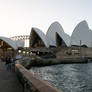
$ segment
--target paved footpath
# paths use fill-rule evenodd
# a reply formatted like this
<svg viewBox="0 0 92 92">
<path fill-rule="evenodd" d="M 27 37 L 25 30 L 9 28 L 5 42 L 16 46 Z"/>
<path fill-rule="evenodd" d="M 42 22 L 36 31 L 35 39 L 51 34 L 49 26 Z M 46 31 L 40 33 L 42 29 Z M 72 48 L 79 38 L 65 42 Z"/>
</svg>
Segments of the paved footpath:
<svg viewBox="0 0 92 92">
<path fill-rule="evenodd" d="M 12 71 L 7 71 L 6 68 L 5 63 L 0 61 L 0 92 L 23 92 L 23 88 L 22 87 L 18 80 L 18 79 L 16 75 L 17 74 Z"/>
</svg>

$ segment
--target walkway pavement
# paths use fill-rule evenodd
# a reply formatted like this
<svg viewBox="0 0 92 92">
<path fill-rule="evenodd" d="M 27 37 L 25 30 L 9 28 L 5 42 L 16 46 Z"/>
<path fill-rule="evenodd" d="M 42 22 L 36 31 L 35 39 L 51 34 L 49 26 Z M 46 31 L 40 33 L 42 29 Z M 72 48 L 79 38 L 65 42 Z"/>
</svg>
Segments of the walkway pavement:
<svg viewBox="0 0 92 92">
<path fill-rule="evenodd" d="M 20 84 L 16 75 L 13 71 L 7 71 L 6 68 L 5 63 L 0 61 L 0 92 L 23 92 L 23 90 L 21 84 Z"/>
</svg>

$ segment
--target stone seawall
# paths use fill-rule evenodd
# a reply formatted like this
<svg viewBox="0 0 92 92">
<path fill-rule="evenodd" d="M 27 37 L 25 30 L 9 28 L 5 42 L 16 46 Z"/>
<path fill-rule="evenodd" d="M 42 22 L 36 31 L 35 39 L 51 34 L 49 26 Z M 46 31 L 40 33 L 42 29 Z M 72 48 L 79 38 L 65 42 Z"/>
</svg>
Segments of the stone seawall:
<svg viewBox="0 0 92 92">
<path fill-rule="evenodd" d="M 59 64 L 65 64 L 78 63 L 87 63 L 88 61 L 86 58 L 82 57 L 78 57 L 74 58 L 76 57 L 68 58 L 67 57 L 60 59 L 54 59 L 56 58 L 52 59 L 54 58 L 50 59 L 46 59 L 39 57 L 34 57 L 32 60 L 32 57 L 27 57 L 23 58 L 20 62 L 22 66 L 23 65 L 25 68 L 30 69 L 31 67 L 38 66 L 36 67 L 43 66 L 47 66 Z"/>
<path fill-rule="evenodd" d="M 31 72 L 22 66 L 22 65 L 18 63 L 16 64 L 15 65 L 15 70 L 18 77 L 23 86 L 24 90 L 24 92 L 62 92 L 64 91 L 60 91 L 53 87 L 44 82 L 45 81 L 40 80 L 34 76 Z"/>
</svg>

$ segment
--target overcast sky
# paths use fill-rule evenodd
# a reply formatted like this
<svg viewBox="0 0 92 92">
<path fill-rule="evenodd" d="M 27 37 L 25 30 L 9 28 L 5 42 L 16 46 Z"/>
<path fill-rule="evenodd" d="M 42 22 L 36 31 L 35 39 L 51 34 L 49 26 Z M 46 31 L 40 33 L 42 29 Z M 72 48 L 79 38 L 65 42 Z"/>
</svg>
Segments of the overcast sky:
<svg viewBox="0 0 92 92">
<path fill-rule="evenodd" d="M 11 36 L 20 35 L 29 35 L 32 27 L 36 27 L 40 29 L 44 32 L 46 33 L 47 30 L 51 23 L 55 22 L 53 21 L 58 21 L 62 26 L 65 32 L 71 35 L 75 27 L 80 21 L 85 20 L 87 21 L 90 28 L 91 30 L 92 28 L 92 0 L 0 0 L 0 36 L 13 37 Z"/>
</svg>

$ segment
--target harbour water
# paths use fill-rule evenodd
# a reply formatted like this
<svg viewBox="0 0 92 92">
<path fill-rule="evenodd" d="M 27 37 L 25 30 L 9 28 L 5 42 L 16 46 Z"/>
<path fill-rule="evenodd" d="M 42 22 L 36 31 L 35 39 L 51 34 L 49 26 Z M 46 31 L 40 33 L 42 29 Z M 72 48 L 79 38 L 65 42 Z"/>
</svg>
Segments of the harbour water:
<svg viewBox="0 0 92 92">
<path fill-rule="evenodd" d="M 29 70 L 32 71 L 36 77 L 40 78 L 42 80 L 46 81 L 46 82 L 60 90 L 63 90 L 65 92 L 92 92 L 92 63 L 89 63 L 85 64 L 63 64 L 50 66 L 40 67 L 34 67 Z"/>
</svg>

